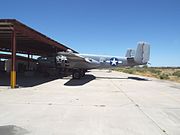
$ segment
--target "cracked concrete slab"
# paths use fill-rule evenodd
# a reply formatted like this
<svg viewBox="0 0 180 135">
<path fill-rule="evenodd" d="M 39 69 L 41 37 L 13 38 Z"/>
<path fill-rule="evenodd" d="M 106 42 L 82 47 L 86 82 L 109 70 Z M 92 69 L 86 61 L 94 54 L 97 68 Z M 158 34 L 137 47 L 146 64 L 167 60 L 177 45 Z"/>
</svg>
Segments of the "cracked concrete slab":
<svg viewBox="0 0 180 135">
<path fill-rule="evenodd" d="M 180 84 L 167 81 L 160 81 L 156 79 L 126 74 L 113 71 L 109 72 L 106 70 L 93 70 L 87 74 L 84 80 L 79 80 L 73 81 L 69 77 L 62 79 L 58 79 L 32 87 L 20 88 L 12 90 L 4 87 L 0 91 L 0 135 L 6 133 L 5 135 L 23 135 L 21 134 L 34 135 L 47 135 L 52 134 L 57 135 L 61 134 L 66 135 L 77 135 L 81 134 L 86 135 L 117 135 L 121 134 L 134 135 L 175 135 L 180 134 Z M 19 131 L 15 134 L 14 130 Z"/>
</svg>

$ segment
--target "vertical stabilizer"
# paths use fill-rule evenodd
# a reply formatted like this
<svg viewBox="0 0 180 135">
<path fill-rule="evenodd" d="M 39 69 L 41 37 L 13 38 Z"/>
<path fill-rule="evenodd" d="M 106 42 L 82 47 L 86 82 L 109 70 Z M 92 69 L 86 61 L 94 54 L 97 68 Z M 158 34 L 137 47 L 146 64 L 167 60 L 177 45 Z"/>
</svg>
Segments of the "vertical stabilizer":
<svg viewBox="0 0 180 135">
<path fill-rule="evenodd" d="M 130 58 L 134 57 L 135 55 L 135 50 L 131 49 L 128 49 L 126 53 L 125 57 Z"/>
<path fill-rule="evenodd" d="M 139 42 L 138 45 L 135 55 L 134 59 L 136 63 L 141 64 L 147 64 L 149 60 L 150 56 L 150 45 L 146 44 L 148 43 L 143 42 Z"/>
</svg>

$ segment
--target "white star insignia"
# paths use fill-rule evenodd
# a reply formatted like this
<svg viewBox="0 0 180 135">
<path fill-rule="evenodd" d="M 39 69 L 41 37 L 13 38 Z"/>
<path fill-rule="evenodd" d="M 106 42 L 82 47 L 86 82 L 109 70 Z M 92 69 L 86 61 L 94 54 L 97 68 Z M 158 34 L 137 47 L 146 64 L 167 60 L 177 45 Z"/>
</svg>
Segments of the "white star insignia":
<svg viewBox="0 0 180 135">
<path fill-rule="evenodd" d="M 111 65 L 115 65 L 116 66 L 118 62 L 114 57 L 112 61 L 111 60 Z"/>
</svg>

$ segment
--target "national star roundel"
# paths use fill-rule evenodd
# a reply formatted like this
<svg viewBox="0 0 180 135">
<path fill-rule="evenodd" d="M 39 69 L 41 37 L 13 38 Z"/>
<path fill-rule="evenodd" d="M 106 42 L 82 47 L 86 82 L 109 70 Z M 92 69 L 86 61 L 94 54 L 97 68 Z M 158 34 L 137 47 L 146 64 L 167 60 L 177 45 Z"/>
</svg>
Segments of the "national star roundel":
<svg viewBox="0 0 180 135">
<path fill-rule="evenodd" d="M 118 59 L 114 57 L 113 56 L 110 60 L 110 65 L 113 66 L 117 66 L 118 64 Z"/>
</svg>

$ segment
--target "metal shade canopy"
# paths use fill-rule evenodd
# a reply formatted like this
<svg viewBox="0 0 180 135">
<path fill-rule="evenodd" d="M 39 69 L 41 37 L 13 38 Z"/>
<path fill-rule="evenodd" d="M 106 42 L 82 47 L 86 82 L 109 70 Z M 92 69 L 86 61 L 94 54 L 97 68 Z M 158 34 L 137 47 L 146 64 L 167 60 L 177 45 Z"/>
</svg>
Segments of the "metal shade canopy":
<svg viewBox="0 0 180 135">
<path fill-rule="evenodd" d="M 77 53 L 77 52 L 58 42 L 48 37 L 33 29 L 18 21 L 14 19 L 0 19 L 0 51 L 8 52 L 12 52 L 11 55 L 12 62 L 11 63 L 11 88 L 15 88 L 16 84 L 16 53 L 19 53 L 28 54 L 28 58 L 29 60 L 29 55 L 50 56 L 54 55 L 58 52 L 62 51 L 66 51 L 68 49 L 72 50 L 72 51 Z"/>
</svg>

